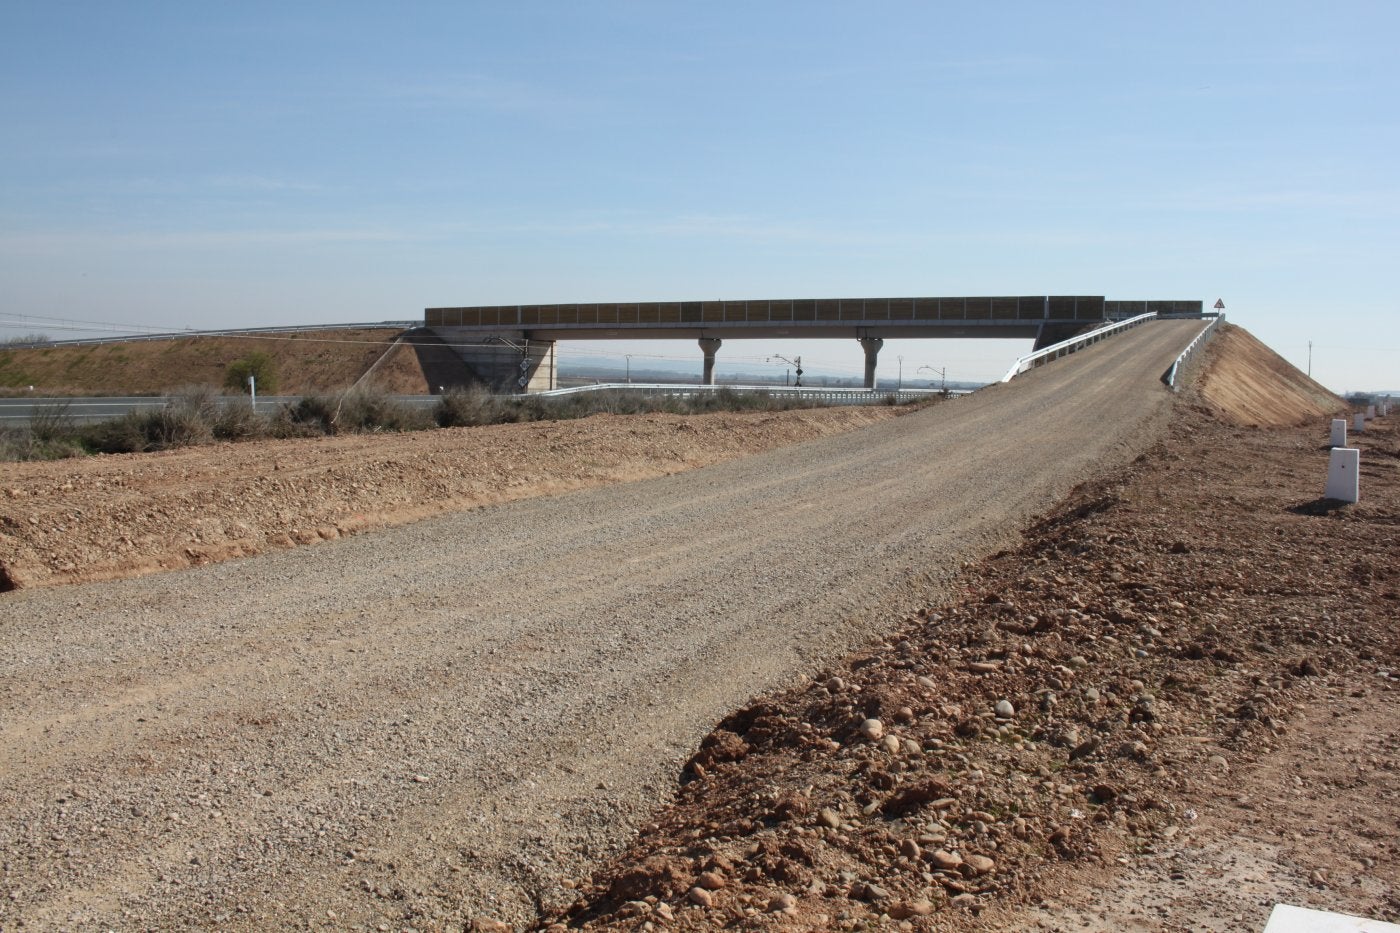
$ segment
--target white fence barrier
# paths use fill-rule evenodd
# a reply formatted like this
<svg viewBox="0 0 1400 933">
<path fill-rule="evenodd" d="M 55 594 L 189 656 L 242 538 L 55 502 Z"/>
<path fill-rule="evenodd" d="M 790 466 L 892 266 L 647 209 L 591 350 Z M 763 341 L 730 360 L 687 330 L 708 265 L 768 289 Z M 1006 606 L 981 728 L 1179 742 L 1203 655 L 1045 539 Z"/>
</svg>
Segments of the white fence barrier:
<svg viewBox="0 0 1400 933">
<path fill-rule="evenodd" d="M 1218 324 L 1224 319 L 1224 315 L 1220 314 L 1211 320 L 1197 335 L 1173 363 L 1163 377 L 1163 382 L 1174 391 L 1178 391 L 1177 380 L 1180 369 L 1185 363 L 1205 342 Z"/>
<path fill-rule="evenodd" d="M 1018 359 L 1000 381 L 1004 384 L 1016 376 L 1034 367 L 1074 352 L 1102 339 L 1157 317 L 1157 312 L 1149 312 L 1126 320 L 1104 326 L 1050 346 Z"/>
</svg>

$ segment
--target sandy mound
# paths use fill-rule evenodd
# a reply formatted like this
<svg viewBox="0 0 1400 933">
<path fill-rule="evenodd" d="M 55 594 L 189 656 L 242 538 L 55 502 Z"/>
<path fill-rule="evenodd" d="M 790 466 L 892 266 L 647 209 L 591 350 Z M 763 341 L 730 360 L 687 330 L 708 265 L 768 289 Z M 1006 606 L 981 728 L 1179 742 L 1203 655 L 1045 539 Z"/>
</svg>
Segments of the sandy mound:
<svg viewBox="0 0 1400 933">
<path fill-rule="evenodd" d="M 1292 426 L 1334 414 L 1346 408 L 1345 402 L 1292 365 L 1244 329 L 1233 325 L 1225 325 L 1207 344 L 1206 363 L 1198 384 L 1199 394 L 1213 412 L 1227 421 L 1238 425 L 1268 427 Z"/>
</svg>

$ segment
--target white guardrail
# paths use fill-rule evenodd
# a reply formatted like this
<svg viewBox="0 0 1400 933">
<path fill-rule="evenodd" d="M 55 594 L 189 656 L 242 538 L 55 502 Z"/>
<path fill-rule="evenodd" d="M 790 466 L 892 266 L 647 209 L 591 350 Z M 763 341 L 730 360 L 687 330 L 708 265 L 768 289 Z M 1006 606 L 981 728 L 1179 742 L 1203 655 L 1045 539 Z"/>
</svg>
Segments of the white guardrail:
<svg viewBox="0 0 1400 933">
<path fill-rule="evenodd" d="M 1176 382 L 1179 370 L 1185 363 L 1206 341 L 1213 330 L 1224 318 L 1224 314 L 1220 314 L 1209 321 L 1177 358 L 1162 378 L 1163 382 L 1174 391 L 1179 391 Z"/>
<path fill-rule="evenodd" d="M 1104 326 L 1050 346 L 1018 359 L 1000 381 L 1004 384 L 1021 373 L 1049 361 L 1071 353 L 1111 335 L 1157 317 L 1157 312 L 1150 312 Z"/>
<path fill-rule="evenodd" d="M 588 392 L 611 391 L 625 391 L 648 395 L 671 395 L 684 397 L 726 391 L 745 394 L 755 393 L 852 404 L 866 404 L 884 402 L 892 396 L 901 402 L 918 400 L 943 394 L 939 389 L 885 389 L 809 387 L 721 384 L 714 385 L 680 384 L 605 383 L 565 388 L 533 393 L 526 397 L 559 397 Z M 947 394 L 953 396 L 967 394 L 969 390 L 948 390 Z"/>
<path fill-rule="evenodd" d="M 838 404 L 885 404 L 893 397 L 900 404 L 942 395 L 937 389 L 906 389 L 898 390 L 729 385 L 641 384 L 612 383 L 590 385 L 522 395 L 501 395 L 500 399 L 521 401 L 536 398 L 559 398 L 582 393 L 614 391 L 650 395 L 692 396 L 727 390 L 741 394 L 758 393 Z M 177 396 L 113 397 L 18 397 L 0 398 L 0 427 L 19 427 L 31 423 L 34 417 L 60 417 L 75 423 L 92 423 L 118 418 L 135 411 L 158 411 L 179 400 Z M 301 401 L 304 396 L 259 396 L 255 407 L 258 412 L 269 413 Z M 394 395 L 396 401 L 414 408 L 432 409 L 442 402 L 442 395 Z M 219 401 L 226 406 L 251 404 L 248 396 L 220 396 Z M 954 397 L 967 394 L 969 390 L 949 390 L 947 394 Z"/>
</svg>

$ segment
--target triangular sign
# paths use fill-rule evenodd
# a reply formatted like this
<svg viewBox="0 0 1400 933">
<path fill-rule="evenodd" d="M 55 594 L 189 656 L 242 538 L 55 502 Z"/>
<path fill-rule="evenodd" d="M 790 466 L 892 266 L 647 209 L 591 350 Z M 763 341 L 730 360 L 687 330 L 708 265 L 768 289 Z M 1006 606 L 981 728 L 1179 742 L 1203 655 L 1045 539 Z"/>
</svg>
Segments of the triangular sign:
<svg viewBox="0 0 1400 933">
<path fill-rule="evenodd" d="M 1213 307 L 1217 310 L 1224 310 L 1225 306 L 1222 299 L 1217 299 Z"/>
</svg>

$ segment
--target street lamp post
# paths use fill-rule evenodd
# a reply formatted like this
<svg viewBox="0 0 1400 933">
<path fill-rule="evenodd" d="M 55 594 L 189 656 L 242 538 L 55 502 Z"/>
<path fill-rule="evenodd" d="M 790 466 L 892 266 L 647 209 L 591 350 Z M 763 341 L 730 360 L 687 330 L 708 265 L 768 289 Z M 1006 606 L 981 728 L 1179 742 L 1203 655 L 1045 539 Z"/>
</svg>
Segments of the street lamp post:
<svg viewBox="0 0 1400 933">
<path fill-rule="evenodd" d="M 796 379 L 793 387 L 801 387 L 803 371 L 802 367 L 801 356 L 796 356 L 791 359 L 776 354 L 767 358 L 767 362 L 772 362 L 778 360 L 788 364 L 795 369 Z M 787 377 L 785 373 L 785 386 L 787 382 Z"/>
<path fill-rule="evenodd" d="M 939 374 L 940 378 L 940 392 L 946 392 L 946 366 L 940 369 L 925 365 L 918 368 L 919 373 L 925 370 Z"/>
</svg>

